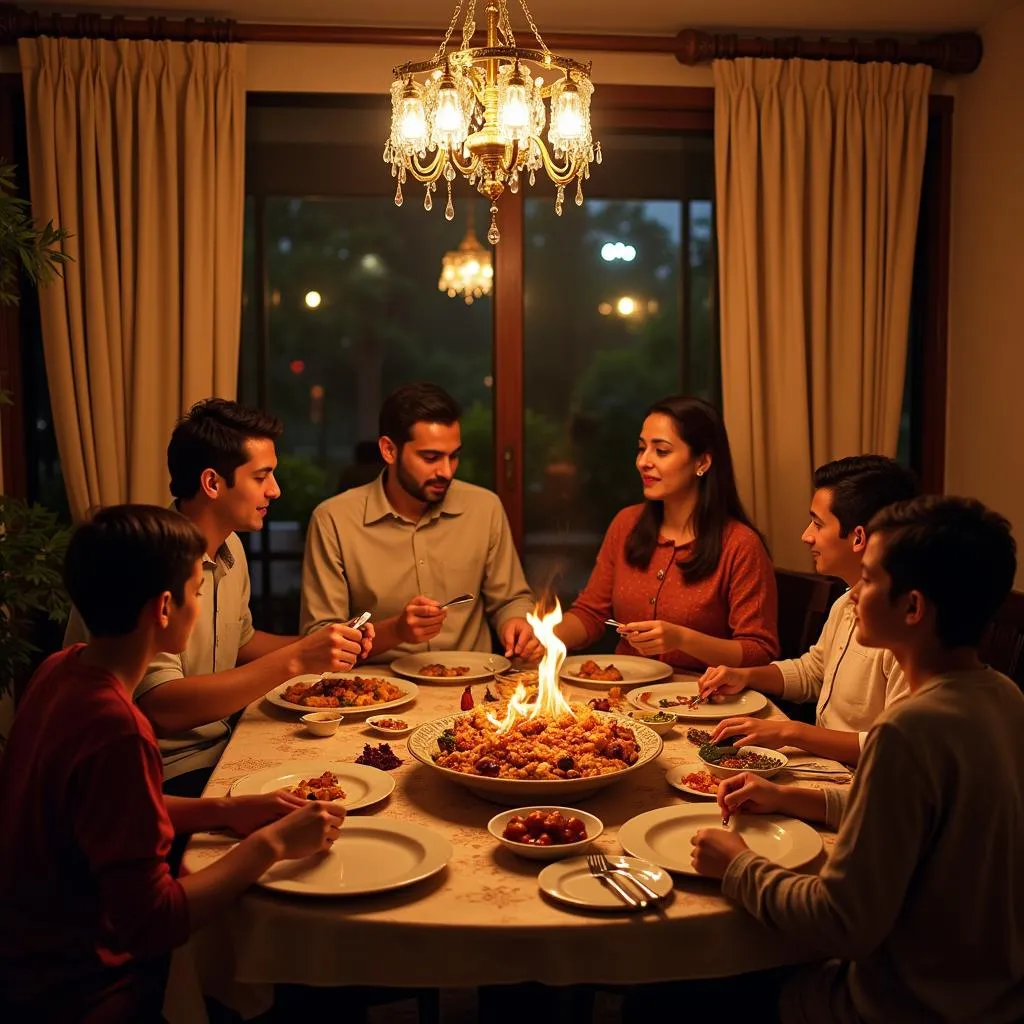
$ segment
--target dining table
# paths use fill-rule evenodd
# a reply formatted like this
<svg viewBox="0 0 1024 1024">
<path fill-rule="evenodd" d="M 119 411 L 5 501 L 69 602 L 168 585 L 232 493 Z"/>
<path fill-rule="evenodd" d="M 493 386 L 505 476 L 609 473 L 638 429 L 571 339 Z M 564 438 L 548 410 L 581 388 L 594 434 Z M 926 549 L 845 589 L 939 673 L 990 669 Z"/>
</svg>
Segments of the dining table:
<svg viewBox="0 0 1024 1024">
<path fill-rule="evenodd" d="M 644 911 L 610 912 L 568 906 L 541 892 L 537 876 L 545 864 L 518 856 L 488 833 L 487 821 L 504 809 L 411 757 L 403 739 L 390 743 L 402 763 L 390 772 L 396 784 L 387 799 L 349 814 L 343 829 L 365 819 L 411 822 L 426 827 L 448 840 L 454 849 L 445 869 L 407 887 L 366 895 L 318 898 L 252 887 L 236 904 L 198 931 L 174 955 L 164 1013 L 169 1024 L 204 1021 L 203 995 L 214 997 L 248 1019 L 271 1008 L 275 984 L 416 988 L 466 988 L 534 982 L 555 986 L 590 984 L 623 986 L 663 981 L 722 977 L 811 960 L 814 953 L 759 922 L 722 895 L 719 882 L 681 873 L 673 876 L 670 894 Z M 259 699 L 244 711 L 203 795 L 220 798 L 246 777 L 290 762 L 352 762 L 367 745 L 382 742 L 366 724 L 366 714 L 347 714 L 335 734 L 314 737 L 300 722 L 300 714 Z M 677 765 L 697 763 L 697 746 L 687 738 L 688 726 L 710 727 L 708 722 L 682 720 L 664 739 L 660 755 L 580 802 L 580 807 L 601 819 L 605 828 L 593 844 L 594 851 L 621 856 L 618 831 L 630 818 L 653 809 L 701 802 L 667 784 L 666 773 Z M 415 701 L 387 712 L 416 726 L 460 712 L 467 684 L 455 678 L 429 683 L 419 681 Z M 183 856 L 183 871 L 196 872 L 220 857 L 236 839 L 216 833 L 193 835 Z M 571 703 L 606 697 L 610 688 L 563 682 L 561 691 Z M 839 775 L 826 779 L 790 772 L 787 767 L 774 781 L 813 788 L 843 783 Z M 823 852 L 803 870 L 819 870 L 835 837 L 822 826 Z M 790 767 L 824 760 L 789 750 Z M 478 706 L 489 683 L 471 683 L 469 692 Z M 782 711 L 769 700 L 758 715 L 784 719 Z M 389 678 L 394 674 L 385 666 L 373 665 L 362 674 Z M 624 695 L 615 710 L 631 712 Z"/>
</svg>

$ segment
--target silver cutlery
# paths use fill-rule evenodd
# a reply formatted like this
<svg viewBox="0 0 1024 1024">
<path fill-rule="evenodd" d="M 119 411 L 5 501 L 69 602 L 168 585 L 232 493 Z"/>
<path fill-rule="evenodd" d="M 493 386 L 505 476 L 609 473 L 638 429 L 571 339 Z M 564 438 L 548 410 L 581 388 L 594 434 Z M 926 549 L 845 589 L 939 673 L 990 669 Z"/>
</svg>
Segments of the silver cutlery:
<svg viewBox="0 0 1024 1024">
<path fill-rule="evenodd" d="M 621 876 L 634 885 L 646 898 L 638 901 L 640 909 L 646 908 L 650 902 L 659 900 L 660 896 L 637 875 L 622 866 L 614 864 L 602 853 L 588 854 L 588 865 L 591 869 L 592 874 L 602 873 L 609 876 L 616 875 Z M 598 872 L 594 871 L 591 861 L 596 865 Z"/>
<path fill-rule="evenodd" d="M 587 864 L 591 875 L 601 881 L 605 886 L 611 890 L 627 905 L 634 909 L 638 908 L 642 909 L 647 906 L 647 899 L 639 900 L 635 897 L 616 879 L 611 871 L 603 869 L 600 865 L 600 859 L 594 855 L 587 855 Z"/>
<path fill-rule="evenodd" d="M 459 595 L 445 602 L 441 606 L 442 608 L 446 608 L 474 601 L 476 595 L 469 593 Z"/>
<path fill-rule="evenodd" d="M 625 625 L 622 623 L 612 618 L 610 618 L 605 620 L 605 624 L 620 630 L 625 629 Z"/>
<path fill-rule="evenodd" d="M 358 616 L 351 619 L 345 625 L 357 630 L 362 628 L 371 618 L 371 612 L 367 611 Z"/>
</svg>

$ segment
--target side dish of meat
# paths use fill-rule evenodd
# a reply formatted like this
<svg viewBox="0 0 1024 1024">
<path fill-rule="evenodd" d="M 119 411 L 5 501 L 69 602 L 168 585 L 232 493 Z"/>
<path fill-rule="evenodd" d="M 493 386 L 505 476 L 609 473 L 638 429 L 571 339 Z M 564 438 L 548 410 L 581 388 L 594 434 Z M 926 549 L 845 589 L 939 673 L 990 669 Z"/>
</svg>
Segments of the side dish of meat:
<svg viewBox="0 0 1024 1024">
<path fill-rule="evenodd" d="M 290 792 L 303 799 L 330 801 L 344 798 L 347 794 L 338 784 L 338 777 L 332 772 L 326 771 L 319 777 L 306 780 L 300 780 L 299 784 L 291 788 Z"/>
<path fill-rule="evenodd" d="M 382 678 L 353 676 L 339 678 L 325 677 L 312 684 L 296 683 L 288 687 L 283 694 L 283 698 L 290 703 L 313 708 L 358 707 L 393 701 L 402 696 L 404 691 L 390 681 Z"/>
<path fill-rule="evenodd" d="M 581 842 L 587 838 L 585 823 L 577 817 L 566 817 L 557 811 L 547 812 L 535 810 L 524 816 L 516 815 L 509 819 L 502 834 L 503 838 L 528 845 L 547 846 Z"/>
<path fill-rule="evenodd" d="M 437 663 L 433 663 L 422 667 L 419 671 L 419 675 L 435 678 L 454 678 L 467 675 L 470 671 L 469 666 L 447 666 Z"/>
<path fill-rule="evenodd" d="M 577 677 L 596 681 L 619 682 L 623 681 L 622 672 L 612 663 L 603 668 L 594 660 L 586 660 L 579 668 L 576 673 Z"/>
<path fill-rule="evenodd" d="M 693 790 L 710 795 L 717 795 L 718 790 L 721 780 L 711 775 L 711 773 L 705 770 L 701 770 L 687 774 L 681 780 L 682 784 Z"/>
</svg>

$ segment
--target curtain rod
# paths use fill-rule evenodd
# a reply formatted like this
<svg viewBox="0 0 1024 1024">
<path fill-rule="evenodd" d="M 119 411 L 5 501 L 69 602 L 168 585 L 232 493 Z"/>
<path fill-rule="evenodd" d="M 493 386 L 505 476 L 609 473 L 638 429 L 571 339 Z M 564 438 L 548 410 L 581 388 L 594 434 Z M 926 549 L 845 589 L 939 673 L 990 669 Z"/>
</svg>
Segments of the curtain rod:
<svg viewBox="0 0 1024 1024">
<path fill-rule="evenodd" d="M 672 55 L 684 66 L 742 57 L 868 62 L 921 63 L 948 74 L 966 74 L 978 69 L 982 55 L 982 39 L 975 33 L 952 33 L 916 40 L 885 38 L 853 38 L 757 37 L 683 29 L 674 36 L 663 36 L 545 33 L 545 40 L 552 49 L 582 51 L 656 53 Z M 234 20 L 108 17 L 92 14 L 46 14 L 26 11 L 10 4 L 0 4 L 0 44 L 14 44 L 18 38 L 44 36 L 84 38 L 162 39 L 184 41 L 419 46 L 435 48 L 440 38 L 440 29 L 247 23 Z"/>
</svg>

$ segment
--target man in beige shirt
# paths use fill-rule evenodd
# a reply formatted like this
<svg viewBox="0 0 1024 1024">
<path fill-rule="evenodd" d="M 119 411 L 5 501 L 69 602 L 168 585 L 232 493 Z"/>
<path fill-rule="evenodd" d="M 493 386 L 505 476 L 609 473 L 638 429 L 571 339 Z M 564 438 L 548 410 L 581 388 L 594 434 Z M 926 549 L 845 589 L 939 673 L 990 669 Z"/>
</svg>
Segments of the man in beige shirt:
<svg viewBox="0 0 1024 1024">
<path fill-rule="evenodd" d="M 717 799 L 725 817 L 742 812 L 793 814 L 839 828 L 835 847 L 819 876 L 785 870 L 749 850 L 739 831 L 703 830 L 694 837 L 693 864 L 700 874 L 721 878 L 723 891 L 765 924 L 820 955 L 837 958 L 798 972 L 783 988 L 780 1010 L 786 1024 L 897 1022 L 901 1024 L 1016 1024 L 1024 1019 L 1024 697 L 1012 680 L 980 663 L 977 649 L 986 627 L 1010 591 L 1017 565 L 1009 522 L 968 499 L 927 497 L 889 507 L 871 521 L 861 584 L 855 599 L 859 643 L 892 649 L 906 677 L 911 695 L 885 710 L 869 734 L 848 799 L 836 789 L 813 790 L 779 786 L 746 773 L 724 782 Z"/>
<path fill-rule="evenodd" d="M 161 654 L 148 668 L 133 697 L 154 726 L 164 759 L 165 792 L 182 796 L 197 796 L 230 737 L 230 717 L 275 686 L 298 674 L 350 669 L 372 641 L 372 629 L 365 634 L 340 624 L 317 637 L 278 636 L 254 629 L 249 609 L 250 582 L 244 551 L 235 530 L 261 530 L 270 503 L 281 494 L 274 477 L 277 461 L 274 442 L 282 427 L 276 418 L 215 397 L 196 404 L 174 429 L 167 451 L 175 507 L 199 529 L 207 543 L 199 614 L 185 650 L 179 655 Z M 74 609 L 65 638 L 65 646 L 88 639 L 84 625 Z M 111 572 L 131 572 L 131 566 L 111 566 Z"/>
<path fill-rule="evenodd" d="M 818 641 L 802 657 L 747 669 L 721 666 L 707 670 L 699 683 L 702 694 L 734 694 L 748 687 L 798 702 L 817 702 L 815 725 L 785 720 L 775 721 L 744 717 L 724 719 L 712 734 L 712 741 L 769 747 L 794 746 L 813 754 L 857 765 L 867 732 L 881 712 L 908 693 L 906 683 L 891 651 L 864 647 L 855 637 L 854 591 L 850 590 L 834 603 Z M 875 454 L 843 458 L 820 466 L 815 472 L 809 524 L 801 538 L 810 548 L 817 573 L 841 578 L 851 588 L 858 586 L 868 521 L 886 505 L 913 497 L 918 492 L 913 475 L 893 460 Z"/>
<path fill-rule="evenodd" d="M 507 655 L 533 660 L 543 652 L 524 616 L 533 610 L 536 602 L 525 580 L 503 508 L 493 492 L 454 479 L 461 451 L 460 410 L 452 397 L 434 384 L 418 383 L 401 388 L 386 399 L 381 408 L 379 445 L 386 467 L 377 480 L 330 498 L 315 509 L 308 527 L 304 559 L 300 629 L 308 634 L 366 611 L 372 612 L 376 628 L 370 660 L 389 662 L 400 655 L 430 650 L 491 651 L 488 616 Z M 473 600 L 446 609 L 444 603 L 465 593 Z"/>
</svg>

